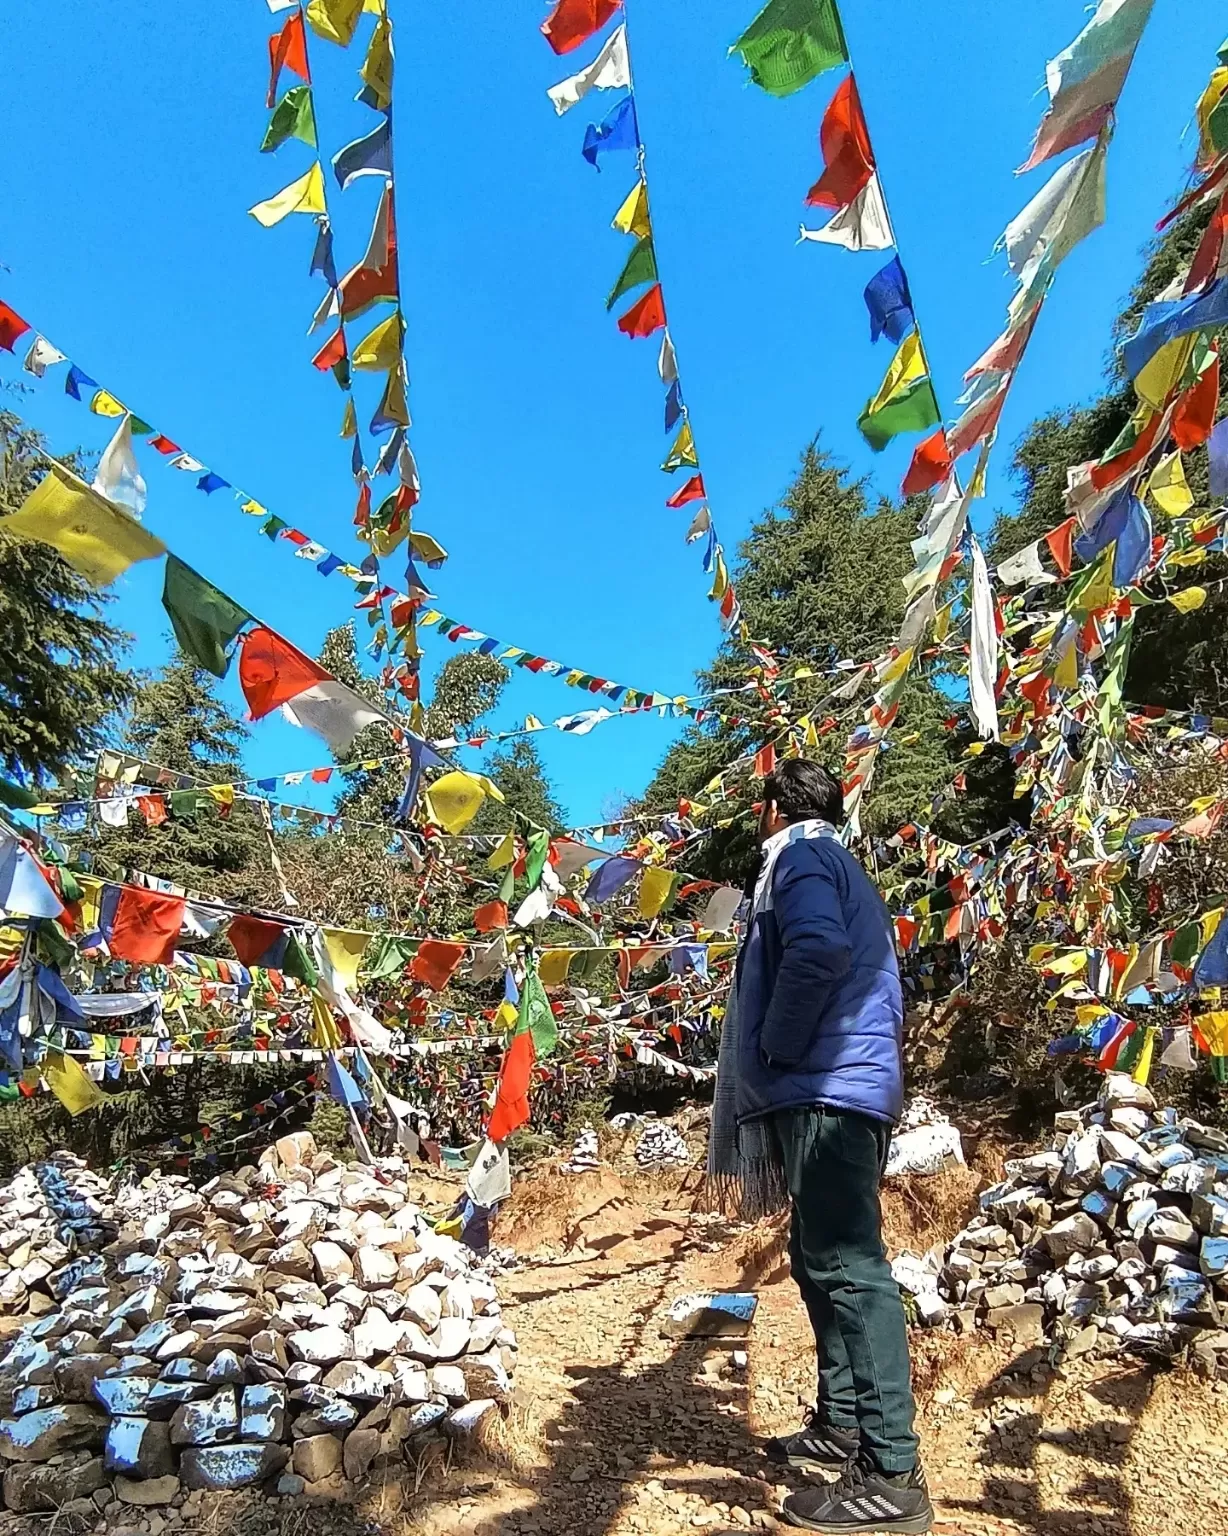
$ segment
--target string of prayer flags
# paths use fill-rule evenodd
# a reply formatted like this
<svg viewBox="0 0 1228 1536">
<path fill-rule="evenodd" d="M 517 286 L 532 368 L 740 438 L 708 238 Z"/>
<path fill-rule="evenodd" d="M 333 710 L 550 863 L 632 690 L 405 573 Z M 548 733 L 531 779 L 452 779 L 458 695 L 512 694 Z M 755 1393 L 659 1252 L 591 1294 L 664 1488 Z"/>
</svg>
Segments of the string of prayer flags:
<svg viewBox="0 0 1228 1536">
<path fill-rule="evenodd" d="M 852 251 L 889 249 L 895 243 L 873 156 L 867 127 L 852 73 L 840 83 L 825 113 L 820 127 L 820 142 L 826 169 L 805 198 L 809 205 L 835 210 L 833 219 L 816 231 L 802 227 L 801 235 L 803 239 L 840 245 Z"/>
<path fill-rule="evenodd" d="M 849 60 L 836 0 L 771 0 L 730 48 L 730 53 L 740 53 L 754 83 L 778 99 L 790 96 L 823 73 Z"/>
<path fill-rule="evenodd" d="M 1046 81 L 1050 102 L 1037 132 L 1032 152 L 1020 171 L 1029 171 L 1046 160 L 1099 135 L 1110 122 L 1153 7 L 1154 0 L 1100 0 L 1090 21 L 1070 45 L 1047 64 Z"/>
<path fill-rule="evenodd" d="M 18 538 L 31 539 L 52 545 L 94 586 L 108 586 L 133 564 L 166 554 L 166 546 L 124 509 L 110 502 L 62 465 L 55 462 L 16 512 L 4 519 L 4 532 Z"/>
</svg>

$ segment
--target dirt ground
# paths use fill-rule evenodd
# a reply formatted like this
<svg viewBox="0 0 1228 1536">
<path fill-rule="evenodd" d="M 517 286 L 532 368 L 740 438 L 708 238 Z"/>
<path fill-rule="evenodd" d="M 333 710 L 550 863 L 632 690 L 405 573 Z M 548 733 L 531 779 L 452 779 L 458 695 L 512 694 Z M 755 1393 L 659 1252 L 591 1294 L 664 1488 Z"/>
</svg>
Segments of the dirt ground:
<svg viewBox="0 0 1228 1536">
<path fill-rule="evenodd" d="M 762 1437 L 796 1426 L 814 1387 L 813 1349 L 805 1314 L 789 1276 L 780 1226 L 734 1226 L 699 1209 L 696 1174 L 621 1174 L 606 1170 L 574 1176 L 552 1171 L 520 1181 L 498 1235 L 528 1261 L 498 1278 L 506 1315 L 521 1343 L 514 1404 L 478 1445 L 455 1457 L 434 1449 L 408 1479 L 377 1473 L 367 1489 L 341 1492 L 337 1504 L 210 1494 L 191 1516 L 170 1510 L 166 1526 L 134 1508 L 98 1524 L 112 1536 L 367 1536 L 652 1536 L 774 1527 L 782 1496 L 805 1479 L 770 1472 L 758 1448 Z M 941 1536 L 1003 1536 L 1008 1533 L 1096 1536 L 1186 1536 L 1196 1520 L 1208 1534 L 1228 1529 L 1228 1387 L 1131 1361 L 1078 1361 L 1054 1371 L 1038 1350 L 1022 1354 L 983 1335 L 917 1332 L 912 1334 L 920 1432 Z M 894 1186 L 884 1205 L 889 1243 L 921 1250 L 964 1221 L 995 1158 L 983 1153 L 976 1167 Z M 732 1368 L 731 1344 L 662 1339 L 660 1321 L 669 1301 L 689 1290 L 754 1289 L 760 1298 L 743 1372 Z"/>
<path fill-rule="evenodd" d="M 383 1525 L 394 1515 L 402 1531 L 431 1536 L 664 1536 L 700 1529 L 770 1528 L 790 1482 L 769 1471 L 758 1448 L 761 1437 L 797 1426 L 801 1402 L 813 1397 L 813 1350 L 804 1311 L 787 1271 L 783 1229 L 737 1227 L 696 1209 L 695 1177 L 598 1173 L 573 1176 L 552 1173 L 523 1184 L 499 1236 L 536 1260 L 500 1279 L 507 1317 L 521 1341 L 516 1404 L 490 1437 L 488 1455 L 467 1454 L 464 1465 L 424 1470 L 423 1495 L 405 1505 L 391 1489 L 374 1490 L 362 1513 Z M 1228 1387 L 1132 1361 L 1078 1361 L 1054 1371 L 1040 1351 L 1021 1352 L 986 1337 L 917 1332 L 913 1335 L 920 1427 L 940 1536 L 1052 1533 L 1059 1536 L 1187 1536 L 1193 1517 L 1217 1532 L 1228 1527 Z M 891 1245 L 923 1249 L 965 1219 L 991 1160 L 985 1166 L 895 1186 L 884 1207 Z M 661 1315 L 674 1296 L 712 1286 L 757 1291 L 760 1299 L 744 1373 L 732 1369 L 730 1343 L 675 1342 L 660 1337 Z"/>
</svg>

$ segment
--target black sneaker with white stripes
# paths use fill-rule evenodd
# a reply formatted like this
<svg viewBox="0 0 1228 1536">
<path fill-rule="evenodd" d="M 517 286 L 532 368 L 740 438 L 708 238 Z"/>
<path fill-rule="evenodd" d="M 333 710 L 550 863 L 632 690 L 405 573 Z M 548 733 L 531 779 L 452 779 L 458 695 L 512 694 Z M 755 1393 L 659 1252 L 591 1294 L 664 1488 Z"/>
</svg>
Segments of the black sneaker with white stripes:
<svg viewBox="0 0 1228 1536">
<path fill-rule="evenodd" d="M 784 1516 L 791 1525 L 833 1536 L 856 1536 L 860 1533 L 905 1533 L 909 1536 L 919 1536 L 930 1529 L 934 1514 L 921 1466 L 906 1474 L 885 1475 L 863 1459 L 852 1462 L 835 1482 L 788 1496 L 783 1505 Z"/>
<path fill-rule="evenodd" d="M 788 1436 L 774 1437 L 766 1442 L 765 1453 L 772 1462 L 801 1469 L 821 1471 L 840 1471 L 859 1454 L 860 1442 L 858 1431 L 824 1424 L 812 1408 L 802 1429 Z"/>
</svg>

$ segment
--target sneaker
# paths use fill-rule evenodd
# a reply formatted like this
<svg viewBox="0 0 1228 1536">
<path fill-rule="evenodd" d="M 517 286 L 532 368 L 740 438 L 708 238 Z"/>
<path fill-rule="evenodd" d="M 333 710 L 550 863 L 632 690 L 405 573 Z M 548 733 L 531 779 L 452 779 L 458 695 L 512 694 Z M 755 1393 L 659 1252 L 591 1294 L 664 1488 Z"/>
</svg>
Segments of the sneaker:
<svg viewBox="0 0 1228 1536">
<path fill-rule="evenodd" d="M 886 1475 L 863 1460 L 853 1461 L 835 1482 L 788 1496 L 783 1505 L 784 1518 L 794 1526 L 835 1536 L 854 1536 L 858 1533 L 899 1532 L 914 1536 L 929 1531 L 934 1515 L 921 1466 L 906 1474 Z"/>
<path fill-rule="evenodd" d="M 774 1437 L 766 1442 L 765 1453 L 772 1462 L 797 1468 L 824 1471 L 841 1471 L 859 1454 L 860 1440 L 858 1430 L 823 1424 L 817 1411 L 812 1408 L 802 1429 L 788 1436 Z"/>
</svg>

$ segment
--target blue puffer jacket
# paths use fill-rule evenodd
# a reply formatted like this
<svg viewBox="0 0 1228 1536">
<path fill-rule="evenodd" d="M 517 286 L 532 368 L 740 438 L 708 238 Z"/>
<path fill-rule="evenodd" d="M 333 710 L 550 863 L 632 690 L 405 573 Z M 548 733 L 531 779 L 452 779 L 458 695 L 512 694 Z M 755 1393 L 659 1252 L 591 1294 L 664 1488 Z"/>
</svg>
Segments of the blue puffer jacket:
<svg viewBox="0 0 1228 1536">
<path fill-rule="evenodd" d="M 883 1121 L 896 1123 L 902 1111 L 902 995 L 891 920 L 883 901 L 857 860 L 832 836 L 790 839 L 776 858 L 767 889 L 761 893 L 737 966 L 738 1035 L 737 1112 L 741 1121 L 779 1110 L 818 1104 L 857 1111 Z"/>
</svg>

